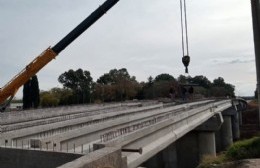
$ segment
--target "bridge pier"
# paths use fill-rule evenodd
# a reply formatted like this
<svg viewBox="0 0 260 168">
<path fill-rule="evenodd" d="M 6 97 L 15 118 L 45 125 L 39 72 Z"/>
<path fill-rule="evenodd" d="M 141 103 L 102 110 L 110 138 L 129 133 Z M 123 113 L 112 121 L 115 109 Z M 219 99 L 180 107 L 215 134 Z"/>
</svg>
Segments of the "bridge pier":
<svg viewBox="0 0 260 168">
<path fill-rule="evenodd" d="M 147 161 L 143 164 L 142 165 L 143 167 L 152 168 L 177 168 L 177 156 L 176 143 L 173 143 L 165 149 L 154 156 Z"/>
<path fill-rule="evenodd" d="M 222 125 L 220 130 L 216 133 L 216 139 L 217 145 L 216 143 L 217 152 L 219 152 L 225 150 L 231 145 L 233 144 L 233 140 L 237 140 L 240 138 L 239 121 L 239 115 L 235 108 L 232 107 L 222 112 L 223 117 L 224 121 L 223 125 Z"/>
<path fill-rule="evenodd" d="M 178 167 L 181 168 L 185 168 L 196 167 L 200 162 L 204 156 L 216 156 L 216 149 L 215 132 L 219 130 L 223 122 L 222 114 L 218 113 L 212 117 L 201 125 L 199 126 L 193 131 L 187 134 L 176 142 L 177 146 Z"/>
<path fill-rule="evenodd" d="M 202 131 L 192 131 L 187 134 L 176 142 L 177 149 L 177 168 L 191 168 L 198 166 L 203 157 L 208 155 L 212 156 L 216 156 L 215 140 L 215 136 L 214 132 Z M 172 168 L 176 168 L 176 167 L 170 167 Z"/>
<path fill-rule="evenodd" d="M 221 127 L 224 121 L 222 115 L 223 114 L 217 113 L 212 117 L 201 125 L 199 126 L 195 129 L 198 133 L 199 152 L 199 161 L 201 161 L 202 160 L 204 156 L 208 156 L 208 155 L 212 156 L 216 156 L 216 143 L 215 134 Z"/>
<path fill-rule="evenodd" d="M 226 115 L 223 116 L 224 122 L 222 126 L 220 132 L 221 130 L 221 143 L 222 149 L 227 149 L 231 144 L 232 146 L 233 141 L 232 128 L 231 116 L 224 116 Z"/>
<path fill-rule="evenodd" d="M 198 132 L 194 131 L 192 131 L 190 132 L 178 140 L 176 142 L 177 150 L 178 166 L 176 167 L 181 168 L 190 168 L 195 167 L 199 164 L 199 160 L 198 143 Z"/>
<path fill-rule="evenodd" d="M 215 137 L 215 133 L 213 132 L 199 132 L 198 136 L 199 148 L 199 157 L 200 161 L 202 160 L 204 156 L 208 155 L 212 156 L 216 156 L 216 148 Z"/>
<path fill-rule="evenodd" d="M 172 143 L 171 145 L 166 148 L 166 149 L 162 151 L 163 154 L 164 168 L 176 168 L 177 166 L 177 156 L 176 143 Z"/>
</svg>

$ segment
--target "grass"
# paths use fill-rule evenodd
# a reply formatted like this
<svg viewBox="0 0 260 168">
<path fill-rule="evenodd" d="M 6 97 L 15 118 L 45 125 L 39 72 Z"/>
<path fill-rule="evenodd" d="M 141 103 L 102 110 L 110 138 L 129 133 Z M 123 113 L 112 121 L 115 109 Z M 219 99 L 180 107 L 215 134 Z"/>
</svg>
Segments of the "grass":
<svg viewBox="0 0 260 168">
<path fill-rule="evenodd" d="M 238 160 L 252 158 L 259 158 L 260 156 L 260 137 L 255 137 L 247 140 L 239 141 L 235 143 L 230 147 L 226 153 L 226 157 L 231 160 Z"/>
<path fill-rule="evenodd" d="M 199 166 L 197 167 L 200 168 L 211 168 L 215 165 L 219 165 L 225 162 L 226 162 L 226 158 L 224 153 L 222 153 L 217 156 L 217 157 L 209 155 L 203 157 L 203 158 Z"/>
<path fill-rule="evenodd" d="M 201 164 L 197 167 L 200 168 L 205 168 L 218 167 L 215 165 L 219 165 L 228 162 L 238 160 L 253 158 L 260 158 L 260 137 L 256 137 L 249 139 L 235 142 L 231 147 L 230 146 L 226 152 L 221 154 L 216 157 L 210 156 L 205 156 L 202 160 Z"/>
</svg>

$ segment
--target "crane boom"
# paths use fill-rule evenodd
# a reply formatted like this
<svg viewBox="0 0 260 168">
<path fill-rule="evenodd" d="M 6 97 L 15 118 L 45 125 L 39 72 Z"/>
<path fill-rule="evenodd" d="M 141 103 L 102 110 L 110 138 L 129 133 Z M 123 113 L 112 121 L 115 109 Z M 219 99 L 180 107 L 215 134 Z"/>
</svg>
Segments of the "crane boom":
<svg viewBox="0 0 260 168">
<path fill-rule="evenodd" d="M 25 84 L 28 80 L 38 72 L 46 65 L 51 61 L 63 50 L 79 36 L 92 25 L 100 18 L 111 8 L 120 0 L 107 0 L 100 6 L 83 21 L 67 35 L 53 47 L 49 48 L 44 51 L 31 62 L 19 73 L 0 89 L 0 104 L 2 104 L 10 97 L 12 98 L 21 86 Z"/>
</svg>

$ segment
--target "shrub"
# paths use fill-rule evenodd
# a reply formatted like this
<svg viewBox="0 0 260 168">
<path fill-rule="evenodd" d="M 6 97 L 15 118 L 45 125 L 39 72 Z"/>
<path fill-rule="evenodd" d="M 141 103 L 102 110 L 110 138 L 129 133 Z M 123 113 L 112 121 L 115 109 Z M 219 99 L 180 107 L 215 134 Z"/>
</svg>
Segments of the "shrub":
<svg viewBox="0 0 260 168">
<path fill-rule="evenodd" d="M 226 153 L 226 157 L 232 160 L 246 159 L 251 158 L 259 158 L 260 156 L 260 137 L 255 137 L 247 140 L 239 141 L 235 143 L 228 149 Z"/>
</svg>

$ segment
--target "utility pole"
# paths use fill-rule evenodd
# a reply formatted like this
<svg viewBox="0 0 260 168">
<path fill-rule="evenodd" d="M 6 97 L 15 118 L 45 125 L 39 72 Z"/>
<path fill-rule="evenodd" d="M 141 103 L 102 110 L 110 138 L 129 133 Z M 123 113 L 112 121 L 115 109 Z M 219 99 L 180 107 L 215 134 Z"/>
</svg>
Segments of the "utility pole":
<svg viewBox="0 0 260 168">
<path fill-rule="evenodd" d="M 260 0 L 251 0 L 252 15 L 253 29 L 254 40 L 255 56 L 256 67 L 257 83 L 258 101 L 259 108 L 258 115 L 258 123 L 260 128 Z"/>
</svg>

